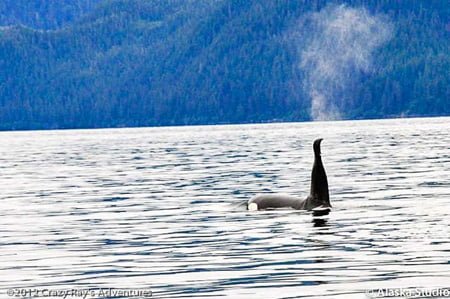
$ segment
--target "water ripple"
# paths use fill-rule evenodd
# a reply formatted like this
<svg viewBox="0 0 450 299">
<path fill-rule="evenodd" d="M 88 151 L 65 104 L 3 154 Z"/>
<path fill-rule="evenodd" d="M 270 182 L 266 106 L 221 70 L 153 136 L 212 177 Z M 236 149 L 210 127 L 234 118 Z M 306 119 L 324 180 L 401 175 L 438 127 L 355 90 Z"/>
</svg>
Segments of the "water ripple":
<svg viewBox="0 0 450 299">
<path fill-rule="evenodd" d="M 364 290 L 378 288 L 447 287 L 450 280 L 450 180 L 450 118 L 254 125 L 31 132 L 0 132 L 0 183 L 4 187 L 0 196 L 2 226 L 0 230 L 0 290 L 14 287 L 81 288 L 112 287 L 119 288 L 150 288 L 157 298 L 209 297 L 254 298 L 364 298 Z M 245 210 L 243 203 L 256 192 L 279 192 L 307 196 L 312 158 L 311 141 L 319 136 L 324 138 L 323 157 L 329 178 L 333 212 L 325 218 L 313 218 L 308 212 L 288 210 L 250 212 Z"/>
</svg>

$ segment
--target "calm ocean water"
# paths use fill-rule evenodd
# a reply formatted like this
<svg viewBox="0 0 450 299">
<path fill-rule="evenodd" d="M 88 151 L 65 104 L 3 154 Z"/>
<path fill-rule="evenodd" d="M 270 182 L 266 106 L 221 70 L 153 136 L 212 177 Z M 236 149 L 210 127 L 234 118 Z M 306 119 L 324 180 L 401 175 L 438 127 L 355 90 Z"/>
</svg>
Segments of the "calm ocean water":
<svg viewBox="0 0 450 299">
<path fill-rule="evenodd" d="M 6 290 L 12 288 L 45 288 L 58 289 L 106 287 L 152 289 L 154 298 L 208 297 L 249 298 L 364 298 L 366 289 L 419 287 L 424 288 L 450 287 L 450 118 L 388 120 L 158 128 L 13 132 L 0 132 L 0 298 L 7 298 Z M 313 159 L 312 140 L 323 136 L 322 151 L 334 209 L 329 216 L 319 219 L 304 211 L 286 210 L 249 212 L 240 204 L 256 193 L 273 191 L 307 197 Z"/>
</svg>

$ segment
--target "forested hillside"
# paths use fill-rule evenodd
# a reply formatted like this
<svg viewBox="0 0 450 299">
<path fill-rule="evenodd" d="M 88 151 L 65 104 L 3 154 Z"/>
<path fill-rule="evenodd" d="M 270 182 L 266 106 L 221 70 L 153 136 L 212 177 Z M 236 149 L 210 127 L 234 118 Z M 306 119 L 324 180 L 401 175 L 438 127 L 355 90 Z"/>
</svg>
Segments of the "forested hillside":
<svg viewBox="0 0 450 299">
<path fill-rule="evenodd" d="M 0 0 L 0 26 L 19 25 L 28 26 L 37 29 L 55 29 L 67 24 L 69 24 L 83 15 L 91 11 L 102 0 Z"/>
<path fill-rule="evenodd" d="M 321 88 L 343 118 L 364 118 L 450 114 L 450 44 L 449 1 L 389 0 L 313 1 L 275 0 L 261 1 L 239 0 L 82 0 L 49 1 L 53 4 L 45 8 L 36 5 L 45 1 L 25 1 L 5 1 L 10 5 L 0 4 L 0 25 L 12 25 L 0 28 L 0 129 L 33 129 L 226 123 L 271 121 L 276 120 L 298 121 L 311 119 L 312 92 L 305 83 L 311 84 L 311 73 L 306 67 L 316 64 L 301 63 L 308 49 L 315 49 L 310 45 L 327 45 L 328 41 L 316 43 L 325 34 L 323 21 L 336 5 L 344 17 L 357 15 L 359 22 L 368 22 L 368 31 L 357 32 L 359 40 L 376 29 L 374 20 L 385 26 L 386 36 L 370 53 L 366 50 L 362 67 L 342 68 L 343 63 L 358 64 L 360 56 L 333 48 L 326 53 L 326 60 L 335 67 L 334 50 L 351 56 L 335 69 L 332 78 L 325 70 Z M 325 24 L 334 26 L 336 20 Z M 55 13 L 62 10 L 67 15 Z"/>
</svg>

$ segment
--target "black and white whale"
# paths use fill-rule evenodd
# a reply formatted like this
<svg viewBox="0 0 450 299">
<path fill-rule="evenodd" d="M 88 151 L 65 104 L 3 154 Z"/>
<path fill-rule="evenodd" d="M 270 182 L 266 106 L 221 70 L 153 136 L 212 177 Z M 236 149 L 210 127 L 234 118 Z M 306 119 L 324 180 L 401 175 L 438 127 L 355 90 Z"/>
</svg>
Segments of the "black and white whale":
<svg viewBox="0 0 450 299">
<path fill-rule="evenodd" d="M 311 174 L 311 180 L 310 193 L 308 197 L 304 199 L 298 197 L 280 194 L 259 194 L 250 199 L 247 206 L 249 210 L 259 210 L 279 208 L 291 208 L 301 210 L 306 210 L 313 211 L 315 215 L 324 215 L 329 213 L 331 206 L 329 198 L 329 194 L 327 176 L 322 162 L 320 145 L 323 139 L 318 139 L 313 142 L 314 158 L 314 162 Z"/>
</svg>

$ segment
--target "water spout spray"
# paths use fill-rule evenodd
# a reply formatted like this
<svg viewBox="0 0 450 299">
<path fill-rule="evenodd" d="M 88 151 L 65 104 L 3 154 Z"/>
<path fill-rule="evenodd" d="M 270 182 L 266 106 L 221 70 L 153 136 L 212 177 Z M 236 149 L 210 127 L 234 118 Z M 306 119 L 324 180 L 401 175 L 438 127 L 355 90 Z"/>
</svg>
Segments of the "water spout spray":
<svg viewBox="0 0 450 299">
<path fill-rule="evenodd" d="M 391 24 L 383 16 L 373 15 L 364 8 L 351 8 L 344 5 L 325 6 L 321 11 L 311 14 L 309 18 L 312 35 L 301 51 L 300 67 L 304 74 L 303 87 L 311 99 L 311 116 L 313 120 L 335 120 L 341 118 L 341 112 L 337 103 L 342 102 L 342 97 L 346 95 L 348 86 L 363 74 L 372 72 L 372 60 L 374 51 L 386 42 L 391 36 Z"/>
</svg>

